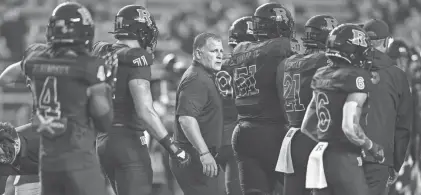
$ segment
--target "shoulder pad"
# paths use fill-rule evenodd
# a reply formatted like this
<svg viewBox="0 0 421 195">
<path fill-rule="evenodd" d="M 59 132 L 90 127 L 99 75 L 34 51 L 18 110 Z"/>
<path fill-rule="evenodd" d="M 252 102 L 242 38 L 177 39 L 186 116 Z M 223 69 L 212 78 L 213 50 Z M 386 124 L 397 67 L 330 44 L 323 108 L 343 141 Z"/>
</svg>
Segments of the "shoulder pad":
<svg viewBox="0 0 421 195">
<path fill-rule="evenodd" d="M 118 50 L 117 51 L 117 56 L 120 63 L 120 65 L 127 65 L 135 67 L 149 66 L 153 64 L 153 55 L 148 53 L 145 49 L 141 48 L 131 48 L 125 47 L 125 48 Z"/>
<path fill-rule="evenodd" d="M 20 64 L 22 70 L 26 69 L 24 67 L 24 62 L 29 55 L 34 52 L 38 52 L 44 50 L 48 48 L 48 45 L 46 44 L 39 43 L 36 43 L 32 44 L 25 50 L 22 60 Z"/>
<path fill-rule="evenodd" d="M 318 53 L 310 54 L 310 55 L 306 61 L 306 67 L 309 69 L 317 69 L 326 66 L 332 66 L 333 64 L 333 62 L 326 56 L 324 52 L 322 52 Z"/>
<path fill-rule="evenodd" d="M 344 90 L 350 92 L 367 92 L 371 91 L 372 87 L 371 76 L 369 72 L 363 69 L 357 68 L 353 68 L 348 71 L 346 71 L 343 73 L 346 79 L 345 80 L 345 84 Z"/>
<path fill-rule="evenodd" d="M 296 54 L 287 58 L 282 61 L 284 65 L 285 71 L 289 71 L 301 69 L 302 65 L 303 66 L 302 62 L 299 62 L 304 60 L 304 55 L 300 54 Z"/>
<path fill-rule="evenodd" d="M 366 93 L 372 90 L 372 86 L 371 77 L 370 73 L 366 70 L 360 68 L 352 67 L 347 67 L 333 68 L 326 66 L 328 67 L 323 67 L 318 69 L 318 70 L 313 78 L 312 87 L 323 88 L 329 90 L 334 90 L 341 91 L 347 93 L 362 92 Z"/>
<path fill-rule="evenodd" d="M 253 45 L 258 43 L 246 42 L 240 42 L 240 44 L 239 42 L 233 50 L 231 54 L 231 55 L 241 53 L 246 51 L 247 49 L 248 48 Z"/>
<path fill-rule="evenodd" d="M 220 68 L 227 66 L 229 66 L 231 58 L 231 54 L 225 54 L 223 57 L 222 63 L 222 67 Z"/>
<path fill-rule="evenodd" d="M 109 52 L 110 52 L 110 47 L 111 49 L 112 44 L 106 42 L 100 41 L 96 42 L 92 47 L 92 55 L 99 57 L 105 55 Z"/>
<path fill-rule="evenodd" d="M 293 53 L 292 49 L 291 48 L 291 42 L 288 38 L 280 37 L 281 38 L 271 39 L 264 42 L 265 43 L 262 47 L 262 51 L 267 55 L 272 56 L 281 56 L 288 57 L 292 55 Z"/>
<path fill-rule="evenodd" d="M 230 53 L 225 54 L 223 56 L 223 60 L 229 60 L 231 58 L 232 54 Z"/>
<path fill-rule="evenodd" d="M 41 51 L 46 49 L 47 47 L 48 49 L 48 45 L 47 44 L 35 43 L 33 44 L 32 44 L 25 50 L 24 55 L 25 56 L 26 56 L 32 52 Z"/>
</svg>

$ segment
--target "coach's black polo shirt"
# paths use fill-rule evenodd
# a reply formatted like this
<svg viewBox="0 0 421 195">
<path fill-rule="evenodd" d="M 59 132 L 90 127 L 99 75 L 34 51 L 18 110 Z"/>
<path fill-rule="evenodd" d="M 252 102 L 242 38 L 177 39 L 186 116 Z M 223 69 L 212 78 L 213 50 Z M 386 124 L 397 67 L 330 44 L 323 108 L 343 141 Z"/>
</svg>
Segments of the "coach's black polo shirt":
<svg viewBox="0 0 421 195">
<path fill-rule="evenodd" d="M 178 142 L 184 144 L 191 144 L 186 137 L 178 121 L 179 116 L 190 116 L 195 118 L 198 122 L 202 136 L 205 142 L 209 148 L 215 147 L 218 148 L 221 146 L 221 142 L 223 130 L 223 124 L 222 101 L 215 84 L 214 79 L 214 72 L 205 68 L 203 65 L 197 62 L 193 61 L 193 63 L 186 71 L 183 75 L 178 87 L 176 95 L 176 109 L 175 118 L 176 126 L 174 138 Z"/>
</svg>

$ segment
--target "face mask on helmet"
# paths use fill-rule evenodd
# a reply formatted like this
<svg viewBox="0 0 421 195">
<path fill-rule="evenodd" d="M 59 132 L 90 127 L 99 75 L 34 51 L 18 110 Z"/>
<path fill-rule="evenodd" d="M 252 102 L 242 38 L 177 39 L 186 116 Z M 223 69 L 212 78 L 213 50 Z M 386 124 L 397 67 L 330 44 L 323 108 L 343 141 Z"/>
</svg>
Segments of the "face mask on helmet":
<svg viewBox="0 0 421 195">
<path fill-rule="evenodd" d="M 326 55 L 330 58 L 337 58 L 341 59 L 354 66 L 362 68 L 371 68 L 373 57 L 373 49 L 369 38 L 365 31 L 359 27 L 355 25 L 351 24 L 345 24 L 339 26 L 332 31 L 329 35 L 326 46 L 327 48 Z"/>
<path fill-rule="evenodd" d="M 156 46 L 159 33 L 158 29 L 155 22 L 153 18 L 150 14 L 144 7 L 135 5 L 129 5 L 122 8 L 117 14 L 115 18 L 114 31 L 109 33 L 114 34 L 115 38 L 119 40 L 137 40 L 142 48 L 149 48 L 153 51 Z"/>
<path fill-rule="evenodd" d="M 311 18 L 306 22 L 305 27 L 305 35 L 302 39 L 304 44 L 306 47 L 323 49 L 327 46 L 325 44 L 329 34 L 334 28 L 338 26 L 338 23 L 336 19 L 331 16 L 327 15 L 316 15 Z"/>
<path fill-rule="evenodd" d="M 94 35 L 94 23 L 92 19 L 91 15 L 87 9 L 81 5 L 77 3 L 71 2 L 67 2 L 59 5 L 55 8 L 50 18 L 49 23 L 47 27 L 47 31 L 46 36 L 48 42 L 54 45 L 82 45 L 90 50 Z"/>
<path fill-rule="evenodd" d="M 295 22 L 289 10 L 280 4 L 276 3 L 267 3 L 262 5 L 257 8 L 252 19 L 253 21 L 253 29 L 255 32 L 256 37 L 260 40 L 276 38 L 281 37 L 294 38 L 295 34 L 294 30 Z"/>
<path fill-rule="evenodd" d="M 295 37 L 295 32 L 289 27 L 283 24 L 278 21 L 275 21 L 272 19 L 257 17 L 253 17 L 253 25 L 254 33 L 257 37 L 261 39 L 262 37 L 267 38 L 269 39 L 282 37 L 293 38 Z"/>
<path fill-rule="evenodd" d="M 312 48 L 318 48 L 322 49 L 326 47 L 325 44 L 326 38 L 327 40 L 328 33 L 324 33 L 324 32 L 318 29 L 311 27 L 306 27 L 305 29 L 305 33 L 304 37 L 301 38 L 304 46 Z"/>
</svg>

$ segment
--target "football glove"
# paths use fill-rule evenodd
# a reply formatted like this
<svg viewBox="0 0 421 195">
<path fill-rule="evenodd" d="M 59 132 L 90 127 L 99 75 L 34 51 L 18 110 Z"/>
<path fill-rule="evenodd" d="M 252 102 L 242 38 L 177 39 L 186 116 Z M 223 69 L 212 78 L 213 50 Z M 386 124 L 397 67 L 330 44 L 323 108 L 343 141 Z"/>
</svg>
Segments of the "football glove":
<svg viewBox="0 0 421 195">
<path fill-rule="evenodd" d="M 167 135 L 158 142 L 168 151 L 171 158 L 178 161 L 178 163 L 179 167 L 183 168 L 189 165 L 191 161 L 191 157 L 189 153 L 179 147 L 174 143 L 173 142 L 170 136 L 171 135 Z"/>
<path fill-rule="evenodd" d="M 102 58 L 105 60 L 105 75 L 106 79 L 105 82 L 107 82 L 113 89 L 115 88 L 115 84 L 117 80 L 117 79 L 118 59 L 117 54 L 109 52 Z"/>
<path fill-rule="evenodd" d="M 12 164 L 15 160 L 20 150 L 21 146 L 20 138 L 19 137 L 15 129 L 10 123 L 0 122 L 0 163 L 3 164 Z"/>
<path fill-rule="evenodd" d="M 385 161 L 384 151 L 383 147 L 375 143 L 370 140 L 371 144 L 370 145 L 367 149 L 367 150 L 374 158 L 377 162 L 382 163 Z"/>
</svg>

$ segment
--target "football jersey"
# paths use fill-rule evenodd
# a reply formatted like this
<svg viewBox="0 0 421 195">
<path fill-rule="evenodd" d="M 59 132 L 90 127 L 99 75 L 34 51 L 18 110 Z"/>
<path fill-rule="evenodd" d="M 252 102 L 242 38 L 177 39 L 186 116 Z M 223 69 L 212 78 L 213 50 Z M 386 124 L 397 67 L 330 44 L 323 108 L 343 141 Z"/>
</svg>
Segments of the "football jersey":
<svg viewBox="0 0 421 195">
<path fill-rule="evenodd" d="M 23 59 L 24 59 L 30 54 L 34 52 L 38 52 L 46 49 L 48 46 L 47 44 L 35 43 L 29 46 L 24 53 Z M 26 82 L 27 86 L 29 89 L 30 91 L 30 80 L 26 75 Z M 37 103 L 33 102 L 32 114 L 34 115 L 36 110 L 35 106 L 36 104 Z M 24 60 L 22 60 L 20 64 L 21 68 L 21 70 L 24 70 L 23 64 Z M 33 98 L 36 95 L 32 93 Z M 32 118 L 33 119 L 31 116 L 30 122 L 32 122 Z"/>
<path fill-rule="evenodd" d="M 233 87 L 235 95 L 235 103 L 238 111 L 238 115 L 239 120 L 257 120 L 261 121 L 286 124 L 285 111 L 279 100 L 276 85 L 276 70 L 281 61 L 292 54 L 290 40 L 282 37 L 281 38 L 271 39 L 261 42 L 244 42 L 240 43 L 234 48 L 229 65 L 233 73 L 230 75 L 233 82 Z"/>
<path fill-rule="evenodd" d="M 283 61 L 284 68 L 283 85 L 283 95 L 285 102 L 285 108 L 290 126 L 300 128 L 305 114 L 306 109 L 311 100 L 313 91 L 311 87 L 311 82 L 314 75 L 317 69 L 332 63 L 325 55 L 324 52 L 315 52 L 317 53 L 305 54 L 297 54 L 290 57 Z"/>
<path fill-rule="evenodd" d="M 36 113 L 33 120 L 33 124 L 37 126 L 37 130 L 41 132 L 40 155 L 41 170 L 50 171 L 57 171 L 74 170 L 96 165 L 95 152 L 93 146 L 96 138 L 95 131 L 92 127 L 89 113 L 88 112 L 89 98 L 87 94 L 87 89 L 94 84 L 100 83 L 105 76 L 103 72 L 105 61 L 89 55 L 88 53 L 82 51 L 70 50 L 66 48 L 55 49 L 54 51 L 50 48 L 45 48 L 32 51 L 26 55 L 22 62 L 22 68 L 26 76 L 30 79 L 31 85 L 30 85 L 34 100 Z"/>
<path fill-rule="evenodd" d="M 104 42 L 97 42 L 93 47 L 92 55 L 99 56 L 103 56 L 110 52 L 116 54 L 118 59 L 118 68 L 116 77 L 117 79 L 115 86 L 113 98 L 114 112 L 114 116 L 113 125 L 122 125 L 135 130 L 145 130 L 145 127 L 137 115 L 135 108 L 134 103 L 128 84 L 129 81 L 135 79 L 144 79 L 150 81 L 151 79 L 151 67 L 153 60 L 152 54 L 150 54 L 142 48 L 130 48 L 126 45 L 120 44 L 111 44 Z"/>
<path fill-rule="evenodd" d="M 312 108 L 317 112 L 313 113 L 317 115 L 318 121 L 313 127 L 317 127 L 317 135 L 319 140 L 331 143 L 338 143 L 348 145 L 352 147 L 355 147 L 346 137 L 342 129 L 343 111 L 343 107 L 349 94 L 358 92 L 363 93 L 368 93 L 372 87 L 371 78 L 370 74 L 367 70 L 348 65 L 338 65 L 336 66 L 326 66 L 318 69 L 312 80 L 311 86 L 315 93 L 315 102 L 311 104 Z M 366 101 L 364 106 L 365 112 L 368 105 L 368 101 Z"/>
<path fill-rule="evenodd" d="M 225 61 L 224 61 L 220 71 L 217 72 L 215 76 L 215 82 L 218 90 L 222 97 L 223 109 L 223 121 L 224 125 L 223 144 L 230 144 L 231 142 L 232 133 L 236 124 L 237 120 L 238 113 L 235 105 L 233 85 L 232 77 L 230 76 L 232 73 L 232 68 L 228 66 L 229 58 L 231 56 L 226 56 Z"/>
</svg>

